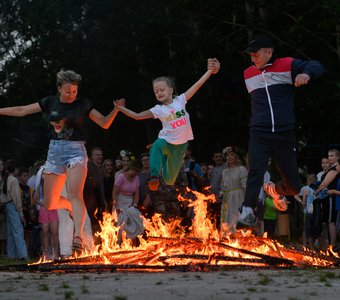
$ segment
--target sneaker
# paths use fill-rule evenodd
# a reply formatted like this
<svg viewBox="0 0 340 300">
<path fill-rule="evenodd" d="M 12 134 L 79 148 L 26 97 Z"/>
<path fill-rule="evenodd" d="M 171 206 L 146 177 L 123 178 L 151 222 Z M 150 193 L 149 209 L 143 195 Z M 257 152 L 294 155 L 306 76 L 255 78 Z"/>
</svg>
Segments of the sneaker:
<svg viewBox="0 0 340 300">
<path fill-rule="evenodd" d="M 236 229 L 239 229 L 252 228 L 256 227 L 256 218 L 254 214 L 253 209 L 250 207 L 243 206 L 239 220 L 236 226 Z"/>
<path fill-rule="evenodd" d="M 273 199 L 273 203 L 275 207 L 278 211 L 286 211 L 288 207 L 288 204 L 286 198 L 283 196 L 278 194 L 275 189 L 275 184 L 273 183 L 265 183 L 263 186 L 265 192 Z"/>
<path fill-rule="evenodd" d="M 148 185 L 150 191 L 157 191 L 159 186 L 159 182 L 158 178 L 153 178 L 149 180 Z"/>
</svg>

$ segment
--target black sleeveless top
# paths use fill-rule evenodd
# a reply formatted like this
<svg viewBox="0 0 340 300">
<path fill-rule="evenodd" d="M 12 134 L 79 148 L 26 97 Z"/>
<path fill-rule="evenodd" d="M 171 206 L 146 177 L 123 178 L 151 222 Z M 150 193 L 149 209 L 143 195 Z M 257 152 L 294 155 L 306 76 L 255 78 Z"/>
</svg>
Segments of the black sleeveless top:
<svg viewBox="0 0 340 300">
<path fill-rule="evenodd" d="M 338 172 L 337 174 L 331 183 L 328 184 L 327 189 L 336 189 L 337 187 L 337 183 L 340 177 L 340 175 Z M 324 180 L 329 171 L 333 170 L 337 172 L 336 167 L 338 166 L 336 165 L 335 165 L 331 167 L 322 175 L 321 179 L 321 183 Z"/>
</svg>

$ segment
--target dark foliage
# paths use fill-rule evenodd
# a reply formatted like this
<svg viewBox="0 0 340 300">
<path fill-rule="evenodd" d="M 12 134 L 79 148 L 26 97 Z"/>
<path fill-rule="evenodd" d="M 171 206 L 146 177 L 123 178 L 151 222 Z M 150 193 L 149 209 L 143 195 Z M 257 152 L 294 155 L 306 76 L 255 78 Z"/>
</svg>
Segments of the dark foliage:
<svg viewBox="0 0 340 300">
<path fill-rule="evenodd" d="M 99 111 L 106 115 L 112 108 L 112 100 L 123 97 L 127 99 L 127 106 L 137 111 L 148 109 L 156 103 L 152 93 L 151 79 L 160 75 L 170 75 L 176 78 L 178 92 L 184 92 L 205 70 L 207 57 L 218 57 L 223 66 L 220 73 L 209 80 L 188 105 L 195 136 L 192 146 L 195 155 L 200 161 L 209 159 L 213 150 L 234 144 L 247 149 L 249 102 L 248 95 L 243 92 L 242 71 L 249 63 L 249 59 L 241 52 L 253 32 L 263 31 L 272 36 L 277 45 L 276 50 L 279 55 L 321 60 L 325 65 L 329 73 L 322 79 L 297 91 L 296 108 L 298 120 L 297 132 L 301 163 L 306 164 L 317 161 L 328 144 L 339 144 L 338 133 L 340 128 L 339 105 L 340 71 L 340 4 L 338 0 L 257 1 L 216 0 L 212 1 L 190 0 L 150 0 L 144 1 L 122 0 L 75 0 L 71 1 L 61 0 L 48 1 L 38 0 L 1 0 L 0 5 L 0 58 L 0 95 L 1 107 L 9 105 L 22 105 L 33 102 L 47 95 L 56 93 L 55 84 L 55 74 L 61 67 L 73 69 L 84 76 L 79 94 L 92 100 Z M 27 164 L 47 154 L 47 141 L 45 137 L 46 124 L 39 115 L 17 119 L 0 117 L 1 156 L 6 158 L 14 155 Z M 106 156 L 115 156 L 122 149 L 129 149 L 137 154 L 145 150 L 145 146 L 157 136 L 160 122 L 151 120 L 137 122 L 120 114 L 109 130 L 105 131 L 94 124 L 88 125 L 88 145 L 101 145 L 105 150 Z"/>
</svg>

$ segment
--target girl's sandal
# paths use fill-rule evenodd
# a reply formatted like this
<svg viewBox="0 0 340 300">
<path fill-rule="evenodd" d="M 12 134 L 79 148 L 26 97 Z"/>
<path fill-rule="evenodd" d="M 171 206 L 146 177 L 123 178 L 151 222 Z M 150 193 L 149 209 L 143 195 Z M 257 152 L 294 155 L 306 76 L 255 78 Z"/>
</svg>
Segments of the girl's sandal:
<svg viewBox="0 0 340 300">
<path fill-rule="evenodd" d="M 84 247 L 82 238 L 78 236 L 75 236 L 73 240 L 72 249 L 73 254 L 81 255 L 84 250 Z"/>
</svg>

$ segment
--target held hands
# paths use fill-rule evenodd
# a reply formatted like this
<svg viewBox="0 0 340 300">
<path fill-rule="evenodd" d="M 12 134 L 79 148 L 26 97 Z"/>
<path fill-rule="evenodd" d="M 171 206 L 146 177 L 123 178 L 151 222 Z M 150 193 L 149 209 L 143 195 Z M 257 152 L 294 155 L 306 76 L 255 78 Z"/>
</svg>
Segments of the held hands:
<svg viewBox="0 0 340 300">
<path fill-rule="evenodd" d="M 310 78 L 311 77 L 307 74 L 303 73 L 299 74 L 298 74 L 295 79 L 294 85 L 297 87 L 304 85 L 305 85 L 309 82 Z"/>
<path fill-rule="evenodd" d="M 122 99 L 115 100 L 113 101 L 114 105 L 115 108 L 119 110 L 120 110 L 121 107 L 125 107 L 125 99 L 122 98 Z"/>
<path fill-rule="evenodd" d="M 207 69 L 212 71 L 210 72 L 213 74 L 217 74 L 220 68 L 220 64 L 218 60 L 215 58 L 209 58 L 207 64 Z"/>
</svg>

